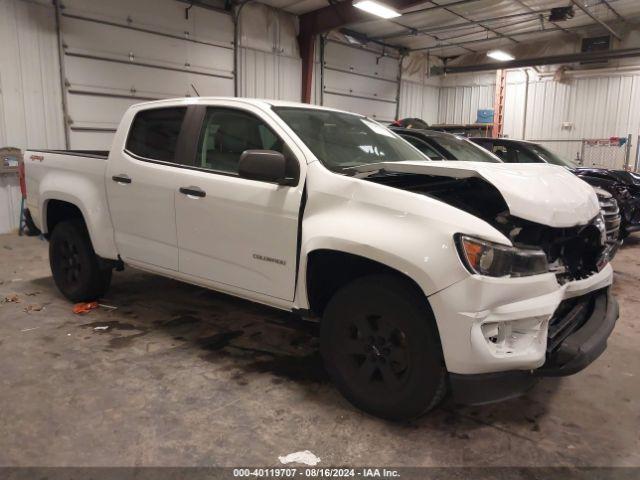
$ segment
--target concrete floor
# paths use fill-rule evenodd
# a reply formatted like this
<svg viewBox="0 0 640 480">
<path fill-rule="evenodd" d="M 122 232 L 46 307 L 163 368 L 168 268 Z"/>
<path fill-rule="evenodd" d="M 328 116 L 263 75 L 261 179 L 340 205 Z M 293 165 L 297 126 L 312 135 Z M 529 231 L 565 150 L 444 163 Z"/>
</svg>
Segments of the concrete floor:
<svg viewBox="0 0 640 480">
<path fill-rule="evenodd" d="M 132 270 L 114 275 L 112 287 L 103 303 L 119 307 L 115 310 L 99 309 L 82 316 L 71 313 L 72 306 L 58 294 L 49 272 L 46 241 L 3 234 L 0 238 L 0 357 L 0 465 L 9 466 L 133 466 L 278 466 L 278 456 L 307 449 L 322 459 L 320 466 L 640 466 L 640 294 L 640 240 L 630 239 L 615 260 L 615 288 L 622 314 L 604 355 L 585 371 L 569 378 L 545 380 L 524 398 L 480 408 L 456 407 L 449 402 L 418 421 L 399 425 L 374 418 L 353 409 L 327 380 L 320 365 L 313 328 L 299 326 L 287 315 L 199 288 Z M 108 330 L 93 330 L 97 326 L 109 326 Z"/>
</svg>

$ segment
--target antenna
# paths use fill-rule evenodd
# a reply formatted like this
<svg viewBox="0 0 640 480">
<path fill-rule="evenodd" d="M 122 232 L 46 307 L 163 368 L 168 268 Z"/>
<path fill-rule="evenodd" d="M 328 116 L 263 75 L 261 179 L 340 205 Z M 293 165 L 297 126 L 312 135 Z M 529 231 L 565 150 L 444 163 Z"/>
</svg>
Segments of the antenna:
<svg viewBox="0 0 640 480">
<path fill-rule="evenodd" d="M 200 95 L 196 88 L 193 84 L 192 82 L 190 85 L 193 90 L 197 94 L 195 95 L 199 97 Z"/>
</svg>

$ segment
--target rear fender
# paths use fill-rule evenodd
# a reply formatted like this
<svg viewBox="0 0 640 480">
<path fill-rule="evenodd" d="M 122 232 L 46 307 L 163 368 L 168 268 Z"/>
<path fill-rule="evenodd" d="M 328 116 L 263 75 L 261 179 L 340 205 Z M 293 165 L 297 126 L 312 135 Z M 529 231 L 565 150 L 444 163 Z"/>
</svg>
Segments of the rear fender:
<svg viewBox="0 0 640 480">
<path fill-rule="evenodd" d="M 40 221 L 43 233 L 48 234 L 47 215 L 47 209 L 51 200 L 57 200 L 67 202 L 77 207 L 81 212 L 87 227 L 94 250 L 100 256 L 107 259 L 118 259 L 118 254 L 114 239 L 114 234 L 105 194 L 104 185 L 97 185 L 81 175 L 66 171 L 61 175 L 56 172 L 46 176 L 40 183 L 39 193 L 40 205 L 39 209 L 41 213 Z"/>
</svg>

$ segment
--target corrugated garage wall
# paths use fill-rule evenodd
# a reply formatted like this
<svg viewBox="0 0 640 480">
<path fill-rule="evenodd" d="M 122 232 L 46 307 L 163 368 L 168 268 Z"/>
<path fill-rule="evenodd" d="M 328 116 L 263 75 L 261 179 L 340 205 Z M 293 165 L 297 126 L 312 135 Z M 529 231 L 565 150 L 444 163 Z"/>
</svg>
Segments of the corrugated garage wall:
<svg viewBox="0 0 640 480">
<path fill-rule="evenodd" d="M 546 145 L 553 150 L 569 159 L 575 159 L 581 147 L 580 138 L 608 138 L 612 136 L 621 136 L 632 135 L 632 147 L 631 164 L 635 161 L 640 130 L 640 70 L 636 71 L 582 73 L 578 76 L 567 76 L 563 82 L 554 81 L 550 76 L 540 77 L 534 72 L 530 73 L 530 77 L 526 115 L 526 131 L 523 136 L 524 116 L 524 102 L 526 86 L 526 78 L 523 72 L 510 72 L 508 78 L 505 106 L 505 121 L 504 134 L 512 138 L 523 138 L 533 140 L 547 140 Z"/>
<path fill-rule="evenodd" d="M 477 118 L 477 110 L 482 109 L 494 109 L 495 83 L 495 74 L 454 75 L 445 76 L 442 80 L 439 97 L 438 124 L 468 124 L 475 123 Z"/>
<path fill-rule="evenodd" d="M 296 16 L 274 9 L 262 4 L 248 4 L 242 8 L 240 26 L 240 60 L 239 73 L 240 95 L 247 97 L 301 101 L 301 61 L 298 49 L 297 36 L 298 22 Z"/>
<path fill-rule="evenodd" d="M 443 77 L 427 77 L 426 64 L 421 67 L 411 69 L 410 65 L 404 70 L 403 75 L 400 102 L 400 117 L 418 117 L 423 119 L 429 124 L 465 124 L 476 123 L 478 109 L 494 109 L 495 74 L 451 75 Z"/>
<path fill-rule="evenodd" d="M 0 0 L 0 147 L 9 146 L 24 148 L 28 145 L 43 148 L 64 148 L 64 134 L 56 39 L 55 16 L 50 4 L 11 0 Z M 20 202 L 20 193 L 17 176 L 13 174 L 0 175 L 0 234 L 17 228 Z"/>
<path fill-rule="evenodd" d="M 438 115 L 441 77 L 429 77 L 429 57 L 424 55 L 411 55 L 403 59 L 403 68 L 400 95 L 399 118 L 421 118 L 429 124 L 433 124 L 438 123 Z"/>
</svg>

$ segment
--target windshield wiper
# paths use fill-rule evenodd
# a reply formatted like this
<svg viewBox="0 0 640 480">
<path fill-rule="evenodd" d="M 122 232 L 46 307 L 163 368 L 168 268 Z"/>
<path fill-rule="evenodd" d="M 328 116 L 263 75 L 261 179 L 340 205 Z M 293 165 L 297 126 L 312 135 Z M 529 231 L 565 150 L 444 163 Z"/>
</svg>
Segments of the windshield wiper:
<svg viewBox="0 0 640 480">
<path fill-rule="evenodd" d="M 367 163 L 356 166 L 350 167 L 345 167 L 339 170 L 339 172 L 349 176 L 356 176 L 359 178 L 366 178 L 372 176 L 388 176 L 413 175 L 412 173 L 391 171 L 386 169 L 384 166 L 368 171 L 362 172 L 357 170 L 360 168 L 369 165 L 374 165 L 379 162 L 373 162 L 367 164 Z M 420 160 L 407 160 L 410 161 L 422 161 Z"/>
</svg>

